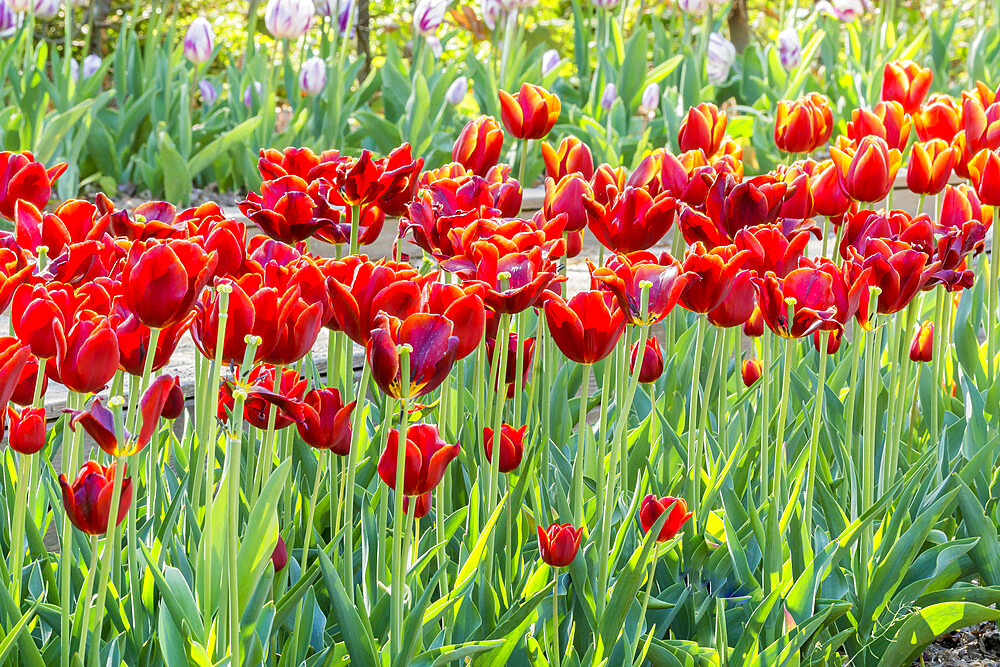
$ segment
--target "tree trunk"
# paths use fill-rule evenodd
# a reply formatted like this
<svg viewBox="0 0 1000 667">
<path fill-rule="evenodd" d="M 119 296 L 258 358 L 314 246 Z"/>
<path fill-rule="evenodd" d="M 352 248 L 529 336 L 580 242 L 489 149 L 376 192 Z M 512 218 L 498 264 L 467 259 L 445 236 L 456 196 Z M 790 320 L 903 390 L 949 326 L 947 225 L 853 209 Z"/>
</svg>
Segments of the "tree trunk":
<svg viewBox="0 0 1000 667">
<path fill-rule="evenodd" d="M 363 64 L 359 73 L 359 80 L 362 81 L 367 77 L 370 70 L 371 57 L 370 46 L 370 23 L 369 0 L 358 0 L 357 46 L 357 54 L 363 58 Z"/>
<path fill-rule="evenodd" d="M 748 16 L 747 0 L 733 0 L 732 7 L 728 17 L 728 25 L 730 33 L 730 39 L 734 45 L 738 52 L 742 53 L 746 47 L 750 44 L 751 39 L 751 35 Z"/>
</svg>

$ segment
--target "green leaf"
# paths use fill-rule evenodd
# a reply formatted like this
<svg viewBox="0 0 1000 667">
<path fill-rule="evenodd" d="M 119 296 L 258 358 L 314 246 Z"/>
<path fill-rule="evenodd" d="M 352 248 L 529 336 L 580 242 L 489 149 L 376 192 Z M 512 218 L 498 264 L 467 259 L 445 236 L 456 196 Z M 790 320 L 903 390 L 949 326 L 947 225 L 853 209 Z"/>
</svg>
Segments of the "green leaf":
<svg viewBox="0 0 1000 667">
<path fill-rule="evenodd" d="M 931 644 L 938 636 L 957 629 L 984 622 L 1000 620 L 1000 610 L 992 609 L 972 602 L 948 602 L 930 606 L 910 614 L 905 620 L 879 663 L 880 667 L 902 667 L 912 664 L 927 646 Z"/>
<path fill-rule="evenodd" d="M 338 575 L 323 549 L 317 551 L 320 563 L 325 575 L 329 573 L 325 578 L 334 614 L 340 625 L 342 635 L 352 662 L 360 667 L 379 667 L 375 644 L 370 632 L 363 623 L 356 608 L 349 598 Z"/>
<path fill-rule="evenodd" d="M 260 116 L 254 116 L 244 121 L 230 130 L 211 141 L 188 161 L 187 168 L 193 178 L 210 166 L 218 156 L 224 154 L 237 144 L 243 142 L 257 127 L 261 120 Z"/>
</svg>

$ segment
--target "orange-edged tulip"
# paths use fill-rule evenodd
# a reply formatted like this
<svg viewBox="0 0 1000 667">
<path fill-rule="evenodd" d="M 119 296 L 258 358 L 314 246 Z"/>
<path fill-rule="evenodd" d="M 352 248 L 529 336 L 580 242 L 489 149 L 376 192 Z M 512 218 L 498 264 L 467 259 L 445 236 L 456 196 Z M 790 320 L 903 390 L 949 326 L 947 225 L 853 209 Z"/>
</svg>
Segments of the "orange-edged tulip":
<svg viewBox="0 0 1000 667">
<path fill-rule="evenodd" d="M 912 340 L 909 350 L 909 357 L 912 361 L 919 362 L 931 362 L 933 357 L 934 337 L 934 322 L 929 321 L 921 323 Z"/>
<path fill-rule="evenodd" d="M 94 460 L 84 463 L 72 484 L 68 483 L 66 475 L 61 473 L 59 479 L 65 511 L 72 524 L 80 530 L 90 535 L 102 535 L 107 531 L 108 520 L 112 510 L 113 490 L 115 475 L 115 464 L 105 467 Z M 123 479 L 118 506 L 115 510 L 115 526 L 119 525 L 127 513 L 132 501 L 132 479 L 127 476 Z"/>
<path fill-rule="evenodd" d="M 881 99 L 895 101 L 901 105 L 907 113 L 913 113 L 919 109 L 933 81 L 933 71 L 929 68 L 923 68 L 910 59 L 892 61 L 886 64 L 884 69 L 881 92 Z"/>
<path fill-rule="evenodd" d="M 907 143 L 911 127 L 912 121 L 899 103 L 891 101 L 876 103 L 874 109 L 855 109 L 852 114 L 852 120 L 847 123 L 847 136 L 856 143 L 866 136 L 878 136 L 885 140 L 889 147 L 900 150 L 904 149 Z"/>
<path fill-rule="evenodd" d="M 504 134 L 497 120 L 491 116 L 482 115 L 466 123 L 454 144 L 452 152 L 452 160 L 463 166 L 476 175 L 485 176 L 488 171 L 498 163 L 503 146 Z"/>
<path fill-rule="evenodd" d="M 6 421 L 10 429 L 8 439 L 10 448 L 19 453 L 26 455 L 34 454 L 42 449 L 46 442 L 46 413 L 44 407 L 25 407 L 18 411 L 8 404 L 5 413 Z"/>
<path fill-rule="evenodd" d="M 582 528 L 575 528 L 570 523 L 560 524 L 553 523 L 548 529 L 543 529 L 540 525 L 537 527 L 539 555 L 543 562 L 553 567 L 565 567 L 571 564 L 575 558 L 579 549 L 583 532 Z"/>
<path fill-rule="evenodd" d="M 512 398 L 516 389 L 518 338 L 516 333 L 509 333 L 508 338 L 508 344 L 506 366 L 503 370 L 503 377 L 497 379 L 493 386 L 494 391 L 499 391 L 499 382 L 503 382 L 506 389 L 506 398 Z M 535 342 L 535 337 L 526 337 L 521 344 L 522 363 L 521 370 L 521 377 L 522 387 L 527 384 L 532 365 Z M 498 352 L 495 338 L 491 337 L 486 339 L 487 360 L 491 366 L 494 362 L 494 355 Z"/>
<path fill-rule="evenodd" d="M 809 186 L 812 191 L 814 211 L 818 214 L 835 219 L 845 214 L 851 207 L 852 203 L 841 185 L 838 169 L 832 160 L 825 160 L 816 165 L 809 181 Z"/>
<path fill-rule="evenodd" d="M 55 358 L 49 361 L 46 371 L 52 379 L 79 393 L 97 393 L 113 378 L 119 364 L 119 351 L 117 337 L 107 318 L 78 316 L 63 339 L 57 339 L 57 348 Z"/>
<path fill-rule="evenodd" d="M 262 180 L 271 180 L 287 175 L 293 175 L 308 180 L 335 177 L 338 168 L 350 159 L 335 150 L 324 151 L 318 156 L 309 148 L 288 147 L 282 151 L 274 149 L 259 149 L 258 170 Z"/>
<path fill-rule="evenodd" d="M 925 142 L 916 142 L 912 145 L 907 171 L 907 186 L 913 193 L 925 195 L 935 195 L 942 191 L 951 175 L 954 162 L 954 151 L 945 141 L 938 139 Z"/>
<path fill-rule="evenodd" d="M 664 368 L 664 361 L 660 345 L 656 337 L 650 337 L 643 349 L 638 381 L 645 384 L 650 384 L 656 381 L 662 375 Z M 634 374 L 639 350 L 638 341 L 631 347 L 630 360 L 630 372 Z"/>
<path fill-rule="evenodd" d="M 566 214 L 565 231 L 572 233 L 580 231 L 594 220 L 594 207 L 587 207 L 586 202 L 594 202 L 593 191 L 588 181 L 577 174 L 571 174 L 561 177 L 557 183 L 553 178 L 547 178 L 545 182 L 545 191 L 543 203 L 543 208 L 546 219 L 551 220 L 561 214 Z"/>
<path fill-rule="evenodd" d="M 43 209 L 50 199 L 53 184 L 66 169 L 68 163 L 60 163 L 46 170 L 42 164 L 34 160 L 34 156 L 29 152 L 18 153 L 3 151 L 0 154 L 0 215 L 13 221 L 16 202 L 20 200 L 29 202 L 39 209 Z"/>
<path fill-rule="evenodd" d="M 855 152 L 851 154 L 835 146 L 830 147 L 831 158 L 836 166 L 841 186 L 849 198 L 862 202 L 875 202 L 883 200 L 892 188 L 896 175 L 901 165 L 901 155 L 899 150 L 889 148 L 885 140 L 879 137 L 870 135 L 861 139 Z"/>
<path fill-rule="evenodd" d="M 501 473 L 508 473 L 516 469 L 520 465 L 523 455 L 524 441 L 527 425 L 516 428 L 508 424 L 501 424 L 498 468 Z M 484 427 L 483 432 L 485 452 L 488 461 L 492 462 L 494 439 L 494 430 L 489 427 Z"/>
<path fill-rule="evenodd" d="M 658 258 L 650 253 L 636 253 L 630 256 L 616 255 L 609 258 L 604 267 L 598 268 L 591 265 L 592 280 L 614 295 L 621 310 L 631 324 L 654 324 L 663 320 L 672 310 L 694 276 L 683 272 L 679 263 L 666 252 Z M 641 296 L 642 284 L 650 283 L 647 316 L 643 320 L 641 310 Z"/>
<path fill-rule="evenodd" d="M 476 265 L 475 283 L 483 285 L 486 289 L 484 300 L 486 305 L 496 313 L 516 314 L 538 304 L 545 290 L 551 285 L 565 280 L 565 276 L 558 275 L 552 262 L 543 257 L 541 248 L 536 246 L 525 252 L 518 252 L 501 255 L 496 246 L 487 242 L 478 242 L 473 245 L 472 257 Z"/>
<path fill-rule="evenodd" d="M 743 325 L 742 329 L 745 336 L 752 338 L 757 338 L 763 336 L 765 326 L 762 314 L 759 307 L 755 303 L 755 307 L 750 317 Z"/>
<path fill-rule="evenodd" d="M 448 464 L 458 456 L 460 449 L 460 444 L 449 445 L 442 439 L 436 426 L 427 424 L 417 424 L 408 427 L 405 445 L 402 493 L 408 496 L 417 496 L 433 491 L 443 478 Z M 387 486 L 395 490 L 397 471 L 397 461 L 399 442 L 399 433 L 397 429 L 390 429 L 386 446 L 382 453 L 377 466 L 379 476 Z"/>
<path fill-rule="evenodd" d="M 594 200 L 583 200 L 591 216 L 589 227 L 597 240 L 610 251 L 625 254 L 648 249 L 661 240 L 672 226 L 678 206 L 677 200 L 665 192 L 654 197 L 644 189 L 627 186 L 622 192 L 605 206 Z"/>
<path fill-rule="evenodd" d="M 688 512 L 685 500 L 669 496 L 660 498 L 653 495 L 648 495 L 642 500 L 639 511 L 639 518 L 644 533 L 648 533 L 663 514 L 667 512 L 668 516 L 656 537 L 656 542 L 664 542 L 670 540 L 679 533 L 684 523 L 693 516 L 693 512 Z"/>
<path fill-rule="evenodd" d="M 554 293 L 547 291 L 544 309 L 547 325 L 553 339 L 560 351 L 570 360 L 583 364 L 593 364 L 607 357 L 615 347 L 624 329 L 625 316 L 615 303 L 611 294 L 597 290 L 588 290 L 577 293 L 567 302 Z"/>
<path fill-rule="evenodd" d="M 678 145 L 682 152 L 698 149 L 702 150 L 706 156 L 711 157 L 719 150 L 727 127 L 727 115 L 714 104 L 705 102 L 690 108 L 680 126 L 678 133 Z"/>
<path fill-rule="evenodd" d="M 958 102 L 954 97 L 944 94 L 933 94 L 918 110 L 912 113 L 913 126 L 918 138 L 922 141 L 928 141 L 932 139 L 939 139 L 951 143 L 961 128 L 961 108 Z"/>
<path fill-rule="evenodd" d="M 449 373 L 455 361 L 459 342 L 458 337 L 453 335 L 454 324 L 446 316 L 416 312 L 402 320 L 380 313 L 375 317 L 375 326 L 366 345 L 367 355 L 373 378 L 384 393 L 399 400 L 403 396 L 399 349 L 403 345 L 409 345 L 411 349 L 407 397 L 412 398 L 419 397 L 437 388 Z"/>
<path fill-rule="evenodd" d="M 693 274 L 688 286 L 680 298 L 680 304 L 688 310 L 698 313 L 708 313 L 721 305 L 729 296 L 740 272 L 751 254 L 745 250 L 737 250 L 735 246 L 721 246 L 708 251 L 699 241 L 686 253 L 682 266 L 684 271 Z"/>
<path fill-rule="evenodd" d="M 937 220 L 939 227 L 950 229 L 961 229 L 968 220 L 985 223 L 989 220 L 985 218 L 980 199 L 972 187 L 963 183 L 957 186 L 949 185 L 945 187 L 941 202 L 941 206 Z"/>
<path fill-rule="evenodd" d="M 986 148 L 994 150 L 1000 148 L 1000 103 L 992 103 L 987 106 L 976 96 L 964 92 L 961 118 L 962 129 L 955 137 L 952 143 L 956 151 L 955 171 L 961 177 L 968 178 L 969 174 L 967 166 L 980 151 Z"/>
<path fill-rule="evenodd" d="M 563 139 L 557 148 L 553 148 L 548 142 L 541 143 L 541 150 L 547 177 L 558 182 L 566 176 L 571 174 L 578 173 L 585 179 L 589 181 L 593 176 L 595 169 L 592 153 L 589 146 L 585 142 L 574 136 L 570 135 Z"/>
<path fill-rule="evenodd" d="M 206 253 L 198 244 L 184 240 L 133 242 L 122 270 L 122 288 L 126 304 L 142 324 L 152 328 L 164 328 L 182 321 L 192 312 L 195 302 L 211 277 L 217 262 L 217 255 Z"/>
<path fill-rule="evenodd" d="M 969 162 L 968 169 L 971 180 L 982 204 L 993 206 L 1000 206 L 1000 149 L 996 150 L 983 149 Z"/>
<path fill-rule="evenodd" d="M 60 205 L 51 213 L 42 211 L 29 201 L 21 200 L 15 203 L 15 237 L 19 246 L 37 254 L 39 246 L 46 245 L 50 257 L 58 256 L 71 244 L 87 240 L 98 240 L 106 231 L 108 220 L 104 216 L 98 217 L 98 209 L 94 204 L 81 200 L 70 200 Z"/>
<path fill-rule="evenodd" d="M 413 500 L 413 507 L 412 511 L 415 519 L 420 519 L 427 515 L 432 507 L 433 493 L 429 492 L 416 496 L 412 496 Z M 411 511 L 411 496 L 404 496 L 403 501 L 403 511 L 408 515 Z"/>
<path fill-rule="evenodd" d="M 357 344 L 365 345 L 375 325 L 375 317 L 380 312 L 385 312 L 392 317 L 405 318 L 419 309 L 421 286 L 435 276 L 421 278 L 412 265 L 385 260 L 371 263 L 365 255 L 327 264 L 323 269 L 327 277 L 327 286 L 334 306 L 332 322 L 326 325 L 332 329 L 342 331 Z"/>
<path fill-rule="evenodd" d="M 287 564 L 288 559 L 287 548 L 282 538 L 279 534 L 278 536 L 276 544 L 270 559 L 275 572 L 280 572 Z"/>
<path fill-rule="evenodd" d="M 517 139 L 542 139 L 547 135 L 558 120 L 561 108 L 560 99 L 540 86 L 524 83 L 516 94 L 512 95 L 505 91 L 499 91 L 499 98 L 503 123 L 509 133 Z"/>
<path fill-rule="evenodd" d="M 762 374 L 762 368 L 760 360 L 755 357 L 743 360 L 741 368 L 741 375 L 743 383 L 746 387 L 750 387 L 760 379 Z"/>
<path fill-rule="evenodd" d="M 777 147 L 784 152 L 795 153 L 810 153 L 829 142 L 833 127 L 832 113 L 828 98 L 818 93 L 811 93 L 795 101 L 782 100 L 778 102 L 774 132 L 774 140 Z"/>
</svg>

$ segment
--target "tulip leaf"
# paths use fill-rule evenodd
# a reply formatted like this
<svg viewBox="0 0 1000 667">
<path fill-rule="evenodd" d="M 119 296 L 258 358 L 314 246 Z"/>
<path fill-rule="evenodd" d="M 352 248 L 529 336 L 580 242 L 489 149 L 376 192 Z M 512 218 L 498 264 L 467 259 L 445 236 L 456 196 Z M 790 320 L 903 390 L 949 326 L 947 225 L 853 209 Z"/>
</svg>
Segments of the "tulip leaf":
<svg viewBox="0 0 1000 667">
<path fill-rule="evenodd" d="M 929 606 L 909 614 L 898 629 L 879 663 L 880 667 L 899 667 L 912 664 L 929 645 L 939 636 L 957 629 L 984 622 L 1000 620 L 1000 610 L 993 609 L 971 602 L 947 602 Z"/>
<path fill-rule="evenodd" d="M 241 586 L 241 609 L 252 594 L 254 585 L 259 579 L 264 568 L 268 563 L 277 543 L 278 534 L 277 505 L 291 466 L 291 459 L 286 459 L 271 473 L 251 511 L 247 524 L 247 530 L 239 547 L 237 572 Z"/>
<path fill-rule="evenodd" d="M 191 590 L 186 580 L 177 568 L 169 567 L 162 574 L 157 566 L 157 562 L 143 541 L 139 539 L 139 546 L 145 558 L 147 566 L 160 593 L 176 623 L 184 623 L 194 632 L 196 641 L 204 643 L 204 626 Z"/>
<path fill-rule="evenodd" d="M 254 116 L 242 122 L 228 131 L 216 137 L 188 160 L 187 171 L 193 178 L 209 167 L 216 160 L 218 156 L 226 153 L 233 147 L 243 142 L 257 127 L 261 121 L 260 116 Z"/>
<path fill-rule="evenodd" d="M 346 644 L 352 664 L 362 667 L 380 667 L 375 644 L 370 630 L 363 623 L 357 609 L 348 596 L 339 577 L 324 550 L 320 549 L 317 553 L 326 581 L 334 616 L 340 625 L 343 639 Z"/>
</svg>

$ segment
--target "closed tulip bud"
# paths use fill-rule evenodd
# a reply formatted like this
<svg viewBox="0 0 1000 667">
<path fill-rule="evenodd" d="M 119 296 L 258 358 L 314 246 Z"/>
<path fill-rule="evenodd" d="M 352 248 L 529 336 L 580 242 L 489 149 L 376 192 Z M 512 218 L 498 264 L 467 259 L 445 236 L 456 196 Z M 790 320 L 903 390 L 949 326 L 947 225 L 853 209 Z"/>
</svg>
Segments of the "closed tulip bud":
<svg viewBox="0 0 1000 667">
<path fill-rule="evenodd" d="M 606 111 L 610 111 L 614 103 L 618 96 L 617 87 L 613 82 L 609 82 L 605 87 L 601 99 L 601 107 Z"/>
<path fill-rule="evenodd" d="M 704 15 L 707 11 L 709 3 L 708 0 L 678 0 L 677 7 L 683 12 L 691 16 L 700 17 Z"/>
<path fill-rule="evenodd" d="M 718 33 L 713 33 L 709 36 L 706 67 L 708 81 L 715 86 L 724 82 L 729 75 L 730 70 L 735 61 L 737 53 L 734 44 Z"/>
<path fill-rule="evenodd" d="M 443 21 L 448 6 L 449 0 L 418 0 L 417 4 L 414 10 L 413 21 L 414 30 L 425 37 L 428 37 L 434 34 Z"/>
<path fill-rule="evenodd" d="M 214 47 L 215 33 L 210 23 L 205 17 L 198 17 L 193 20 L 186 33 L 184 38 L 183 51 L 186 58 L 193 63 L 198 64 L 207 62 L 211 56 Z"/>
<path fill-rule="evenodd" d="M 885 198 L 891 190 L 897 173 L 901 164 L 901 155 L 898 149 L 890 149 L 885 140 L 880 137 L 870 135 L 862 138 L 853 154 L 834 146 L 830 148 L 831 156 L 838 171 L 841 186 L 846 194 L 852 199 L 863 202 L 878 202 Z"/>
<path fill-rule="evenodd" d="M 779 59 L 783 67 L 788 70 L 792 70 L 799 66 L 802 60 L 802 45 L 797 31 L 790 27 L 783 30 L 778 34 L 777 41 L 777 47 L 779 55 Z"/>
<path fill-rule="evenodd" d="M 502 424 L 500 432 L 500 449 L 498 466 L 499 472 L 504 473 L 512 472 L 520 465 L 523 455 L 524 438 L 527 426 L 524 425 L 516 429 L 508 424 Z M 483 432 L 485 452 L 488 461 L 492 462 L 494 439 L 494 430 L 489 427 L 484 427 Z"/>
<path fill-rule="evenodd" d="M 576 528 L 569 524 L 553 524 L 545 531 L 539 524 L 537 528 L 539 553 L 542 561 L 553 567 L 564 567 L 570 565 L 576 557 L 582 538 L 582 528 Z"/>
<path fill-rule="evenodd" d="M 80 393 L 97 393 L 111 380 L 118 368 L 119 362 L 119 350 L 116 336 L 107 319 L 95 317 L 91 319 L 79 318 L 72 326 L 62 340 L 57 339 L 58 348 L 54 363 L 50 361 L 49 372 L 53 378 L 71 390 Z"/>
<path fill-rule="evenodd" d="M 680 126 L 678 134 L 678 144 L 681 151 L 685 152 L 698 149 L 702 150 L 706 156 L 710 157 L 715 155 L 721 145 L 727 126 L 727 116 L 715 104 L 705 102 L 690 108 Z"/>
<path fill-rule="evenodd" d="M 746 359 L 742 362 L 741 374 L 743 383 L 746 387 L 750 387 L 756 383 L 761 378 L 762 372 L 762 367 L 759 359 L 754 357 Z"/>
<path fill-rule="evenodd" d="M 655 113 L 659 107 L 661 96 L 661 90 L 659 84 L 655 82 L 651 82 L 644 90 L 641 99 L 641 107 L 649 113 Z"/>
<path fill-rule="evenodd" d="M 413 515 L 415 519 L 420 519 L 428 514 L 432 506 L 432 492 L 428 492 L 417 496 L 413 496 Z M 403 501 L 403 512 L 410 515 L 411 509 L 411 496 L 404 496 Z"/>
<path fill-rule="evenodd" d="M 561 63 L 562 59 L 559 53 L 556 49 L 550 49 L 543 53 L 541 61 L 541 73 L 544 78 L 556 70 Z"/>
<path fill-rule="evenodd" d="M 277 542 L 271 556 L 271 560 L 275 573 L 282 571 L 285 567 L 288 561 L 287 548 L 280 534 L 277 539 Z"/>
<path fill-rule="evenodd" d="M 542 139 L 549 133 L 559 118 L 561 107 L 560 99 L 540 86 L 524 83 L 516 94 L 512 95 L 505 91 L 499 91 L 502 120 L 508 132 L 517 139 Z"/>
<path fill-rule="evenodd" d="M 656 381 L 662 375 L 664 368 L 664 362 L 662 352 L 659 344 L 657 338 L 650 338 L 644 347 L 638 379 L 640 383 L 650 384 Z M 632 345 L 630 357 L 630 372 L 634 373 L 638 350 L 638 341 Z"/>
<path fill-rule="evenodd" d="M 915 334 L 912 340 L 909 351 L 909 358 L 915 362 L 932 362 L 934 341 L 934 322 L 928 321 L 921 324 Z"/>
<path fill-rule="evenodd" d="M 13 407 L 8 405 L 6 409 L 6 420 L 10 429 L 8 441 L 11 449 L 24 455 L 28 455 L 38 452 L 44 447 L 46 440 L 46 413 L 44 407 L 35 408 L 31 407 L 22 408 L 20 412 L 16 411 Z"/>
<path fill-rule="evenodd" d="M 954 158 L 954 151 L 946 142 L 940 139 L 936 139 L 926 142 L 917 142 L 913 144 L 907 169 L 907 186 L 913 193 L 925 195 L 935 195 L 943 190 L 952 173 Z"/>
<path fill-rule="evenodd" d="M 551 178 L 558 182 L 568 175 L 578 172 L 585 179 L 589 180 L 593 177 L 594 165 L 591 149 L 587 144 L 578 138 L 572 135 L 563 139 L 557 148 L 553 148 L 548 142 L 542 142 L 541 150 L 547 177 Z"/>
<path fill-rule="evenodd" d="M 339 0 L 337 18 L 338 20 L 337 25 L 340 36 L 344 36 L 353 31 L 353 26 L 356 19 L 354 8 L 355 0 Z"/>
<path fill-rule="evenodd" d="M 259 99 L 263 92 L 263 87 L 262 83 L 258 81 L 254 81 L 251 85 L 246 86 L 243 92 L 242 100 L 246 107 L 252 107 L 254 102 L 255 97 Z"/>
<path fill-rule="evenodd" d="M 314 14 L 314 6 L 311 0 L 269 0 L 265 9 L 265 24 L 268 30 L 275 38 L 294 40 L 304 35 L 309 28 Z"/>
<path fill-rule="evenodd" d="M 445 94 L 446 101 L 451 105 L 456 106 L 464 100 L 468 92 L 468 82 L 467 78 L 463 76 L 459 76 L 455 80 L 449 87 Z"/>
<path fill-rule="evenodd" d="M 881 100 L 892 100 L 901 104 L 906 112 L 912 114 L 918 110 L 931 85 L 933 78 L 933 71 L 928 68 L 922 68 L 915 62 L 907 59 L 889 62 L 885 65 L 882 83 Z"/>
<path fill-rule="evenodd" d="M 308 96 L 315 96 L 322 92 L 326 85 L 327 81 L 327 64 L 321 57 L 315 56 L 306 60 L 301 67 L 299 77 L 299 85 L 302 92 Z"/>
<path fill-rule="evenodd" d="M 639 513 L 640 523 L 644 533 L 648 533 L 664 513 L 668 513 L 668 516 L 655 539 L 658 543 L 670 540 L 679 533 L 683 525 L 694 514 L 687 511 L 687 506 L 685 500 L 669 496 L 661 498 L 650 495 L 646 495 L 641 503 Z"/>
<path fill-rule="evenodd" d="M 72 485 L 68 482 L 65 474 L 60 474 L 59 479 L 65 511 L 72 524 L 85 533 L 92 535 L 102 535 L 106 533 L 113 497 L 113 487 L 116 471 L 115 464 L 105 467 L 94 461 L 88 461 L 81 468 Z M 115 526 L 119 525 L 127 513 L 132 501 L 132 481 L 130 477 L 125 477 L 120 492 L 119 504 L 115 511 Z"/>
<path fill-rule="evenodd" d="M 199 89 L 202 100 L 206 106 L 210 107 L 215 103 L 218 98 L 219 93 L 212 83 L 206 79 L 201 79 L 199 82 Z"/>
<path fill-rule="evenodd" d="M 504 134 L 497 120 L 490 116 L 482 115 L 467 123 L 456 140 L 452 152 L 452 159 L 477 175 L 484 177 L 498 163 L 504 140 Z"/>
<path fill-rule="evenodd" d="M 500 18 L 503 11 L 507 9 L 500 0 L 479 0 L 480 11 L 483 22 L 488 30 L 492 31 L 496 27 L 497 23 Z"/>
<path fill-rule="evenodd" d="M 42 20 L 49 20 L 57 16 L 60 8 L 61 0 L 34 0 L 32 11 L 35 17 Z"/>
<path fill-rule="evenodd" d="M 91 54 L 84 58 L 81 70 L 82 77 L 85 79 L 94 76 L 100 68 L 103 62 L 101 57 L 95 54 Z"/>
<path fill-rule="evenodd" d="M 782 151 L 793 153 L 810 153 L 827 143 L 832 132 L 833 122 L 832 113 L 827 97 L 817 93 L 813 93 L 794 101 L 783 100 L 778 102 L 774 134 L 775 145 Z"/>
<path fill-rule="evenodd" d="M 441 439 L 436 426 L 425 424 L 416 424 L 408 428 L 405 446 L 403 484 L 402 492 L 406 495 L 416 496 L 431 492 L 443 479 L 448 464 L 459 455 L 460 444 L 450 445 Z M 391 488 L 395 489 L 397 469 L 397 458 L 399 443 L 399 433 L 395 428 L 389 431 L 387 444 L 378 462 L 377 471 L 383 482 Z"/>
<path fill-rule="evenodd" d="M 983 149 L 969 162 L 968 169 L 970 178 L 982 204 L 992 206 L 1000 206 L 1000 150 Z"/>
</svg>

